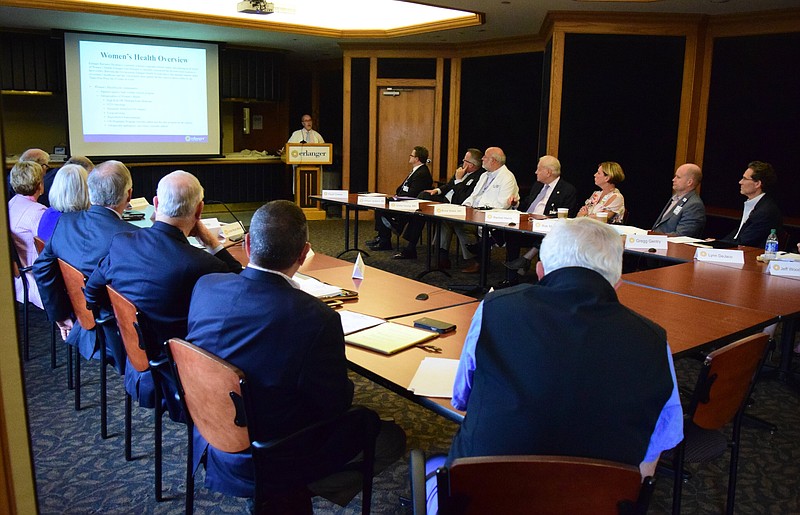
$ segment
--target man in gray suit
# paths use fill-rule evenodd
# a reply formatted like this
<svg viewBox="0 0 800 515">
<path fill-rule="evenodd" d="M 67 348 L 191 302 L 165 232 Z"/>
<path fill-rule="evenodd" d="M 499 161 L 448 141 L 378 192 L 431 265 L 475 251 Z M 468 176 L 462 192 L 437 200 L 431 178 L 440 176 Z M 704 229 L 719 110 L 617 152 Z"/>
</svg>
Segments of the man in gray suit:
<svg viewBox="0 0 800 515">
<path fill-rule="evenodd" d="M 700 167 L 691 163 L 686 163 L 678 167 L 672 180 L 673 190 L 673 195 L 664 208 L 652 228 L 653 231 L 671 236 L 686 236 L 700 238 L 705 225 L 705 207 L 696 190 L 702 179 L 702 173 Z"/>
</svg>

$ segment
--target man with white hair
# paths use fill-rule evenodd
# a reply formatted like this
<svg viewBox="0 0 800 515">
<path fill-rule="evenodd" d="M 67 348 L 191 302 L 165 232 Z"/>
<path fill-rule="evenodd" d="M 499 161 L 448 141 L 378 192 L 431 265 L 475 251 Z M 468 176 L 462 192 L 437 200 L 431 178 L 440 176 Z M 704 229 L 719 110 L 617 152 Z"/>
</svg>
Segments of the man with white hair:
<svg viewBox="0 0 800 515">
<path fill-rule="evenodd" d="M 118 234 L 112 241 L 107 255 L 91 275 L 85 289 L 87 302 L 104 306 L 109 306 L 106 285 L 110 285 L 134 304 L 139 311 L 143 334 L 147 344 L 160 346 L 165 340 L 174 337 L 186 338 L 187 330 L 187 319 L 192 291 L 198 279 L 209 272 L 241 272 L 241 265 L 219 242 L 218 238 L 207 229 L 200 220 L 203 207 L 203 189 L 196 177 L 187 172 L 179 170 L 166 175 L 159 182 L 153 202 L 155 209 L 155 221 L 152 227 L 133 232 Z M 132 392 L 131 381 L 137 381 L 140 403 L 146 406 L 152 386 L 147 376 L 137 376 L 130 366 L 126 371 L 126 388 Z M 173 395 L 165 395 L 172 418 L 181 411 Z M 188 236 L 194 236 L 205 246 L 205 250 L 191 246 Z"/>
<path fill-rule="evenodd" d="M 87 178 L 90 206 L 88 210 L 81 210 L 63 214 L 59 219 L 42 253 L 34 264 L 33 273 L 39 287 L 48 319 L 57 323 L 66 342 L 78 347 L 82 355 L 88 359 L 94 354 L 95 336 L 93 331 L 84 331 L 77 322 L 73 327 L 72 305 L 66 292 L 58 261 L 59 257 L 76 268 L 87 277 L 92 274 L 100 261 L 107 254 L 112 238 L 119 233 L 134 231 L 139 228 L 122 220 L 122 214 L 131 198 L 132 190 L 132 178 L 128 169 L 122 162 L 111 160 L 100 164 Z M 120 372 L 124 371 L 125 353 L 116 330 L 108 326 L 105 332 L 108 355 Z"/>
<path fill-rule="evenodd" d="M 683 438 L 683 419 L 669 346 L 664 329 L 620 304 L 614 289 L 621 277 L 623 246 L 617 231 L 588 217 L 559 222 L 543 240 L 537 270 L 540 280 L 537 285 L 524 284 L 488 294 L 476 311 L 460 359 L 452 399 L 453 406 L 467 413 L 452 443 L 448 462 L 460 457 L 529 454 L 586 457 L 638 465 L 643 477 L 652 475 L 661 452 L 675 446 Z M 427 463 L 435 469 L 444 458 Z"/>
</svg>

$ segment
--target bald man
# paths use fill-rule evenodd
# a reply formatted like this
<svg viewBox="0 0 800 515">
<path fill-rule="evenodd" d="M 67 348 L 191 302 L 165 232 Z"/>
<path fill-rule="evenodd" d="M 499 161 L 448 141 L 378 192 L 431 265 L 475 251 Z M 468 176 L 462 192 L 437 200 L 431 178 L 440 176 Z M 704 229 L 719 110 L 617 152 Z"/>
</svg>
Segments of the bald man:
<svg viewBox="0 0 800 515">
<path fill-rule="evenodd" d="M 673 195 L 664 207 L 652 228 L 653 231 L 671 236 L 685 236 L 697 238 L 701 237 L 706 222 L 705 209 L 703 202 L 696 191 L 702 179 L 702 173 L 700 167 L 695 164 L 689 163 L 679 166 L 676 170 L 672 181 Z"/>
</svg>

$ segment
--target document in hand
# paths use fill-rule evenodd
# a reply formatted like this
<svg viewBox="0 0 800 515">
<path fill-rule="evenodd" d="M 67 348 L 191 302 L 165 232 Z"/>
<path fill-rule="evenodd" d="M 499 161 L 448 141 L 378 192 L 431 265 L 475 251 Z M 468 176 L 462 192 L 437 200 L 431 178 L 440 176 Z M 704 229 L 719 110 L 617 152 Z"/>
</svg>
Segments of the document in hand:
<svg viewBox="0 0 800 515">
<path fill-rule="evenodd" d="M 437 337 L 437 333 L 403 325 L 391 322 L 386 322 L 379 325 L 350 334 L 345 336 L 345 342 L 354 345 L 366 348 L 379 353 L 390 355 Z"/>
</svg>

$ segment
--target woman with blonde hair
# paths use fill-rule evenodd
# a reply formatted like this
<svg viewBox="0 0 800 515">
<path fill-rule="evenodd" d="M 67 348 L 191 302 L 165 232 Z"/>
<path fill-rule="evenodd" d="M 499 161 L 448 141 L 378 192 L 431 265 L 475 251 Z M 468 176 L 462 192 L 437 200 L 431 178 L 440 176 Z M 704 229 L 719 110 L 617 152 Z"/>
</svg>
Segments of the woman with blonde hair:
<svg viewBox="0 0 800 515">
<path fill-rule="evenodd" d="M 607 223 L 622 223 L 625 212 L 624 198 L 616 186 L 626 178 L 620 165 L 615 162 L 604 162 L 599 165 L 594 177 L 595 185 L 601 189 L 593 193 L 582 208 L 578 211 L 577 216 L 595 216 L 599 213 L 607 212 Z"/>
</svg>

